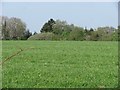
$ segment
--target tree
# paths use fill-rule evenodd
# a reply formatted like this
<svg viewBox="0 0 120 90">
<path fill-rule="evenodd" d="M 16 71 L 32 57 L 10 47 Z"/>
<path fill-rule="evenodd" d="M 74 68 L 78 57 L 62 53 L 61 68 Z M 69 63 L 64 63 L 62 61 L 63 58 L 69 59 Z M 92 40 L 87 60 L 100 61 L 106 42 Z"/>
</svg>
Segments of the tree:
<svg viewBox="0 0 120 90">
<path fill-rule="evenodd" d="M 31 35 L 32 37 L 32 34 L 29 30 L 28 28 L 28 30 L 24 32 L 24 35 L 22 39 L 27 40 Z"/>
<path fill-rule="evenodd" d="M 109 41 L 113 40 L 113 36 L 115 38 L 113 34 L 116 30 L 115 28 L 111 27 L 107 27 L 109 26 L 105 27 L 99 27 L 97 28 L 97 32 L 99 36 L 99 40 L 104 41 Z"/>
<path fill-rule="evenodd" d="M 87 27 L 86 26 L 84 30 L 86 34 L 88 31 Z"/>
<path fill-rule="evenodd" d="M 9 35 L 9 33 L 6 29 L 6 19 L 3 24 L 2 22 L 2 34 L 3 38 L 1 39 L 8 39 Z"/>
<path fill-rule="evenodd" d="M 35 35 L 39 33 L 35 32 L 32 34 Z"/>
<path fill-rule="evenodd" d="M 93 32 L 95 30 L 92 28 L 90 28 L 90 32 Z"/>
<path fill-rule="evenodd" d="M 9 27 L 8 28 L 10 32 L 10 38 L 13 39 L 21 39 L 24 35 L 25 30 L 26 32 L 26 24 L 25 23 L 20 20 L 22 19 L 16 18 L 12 17 L 14 18 L 10 18 L 8 21 L 8 25 Z"/>
<path fill-rule="evenodd" d="M 67 40 L 70 33 L 74 28 L 74 25 L 72 24 L 70 25 L 66 23 L 68 22 L 65 21 L 57 20 L 54 22 L 56 22 L 53 26 L 53 32 L 56 36 L 57 38 L 57 36 L 63 40 Z"/>
<path fill-rule="evenodd" d="M 21 19 L 13 17 L 12 18 L 2 17 L 2 38 L 5 39 L 16 39 L 14 40 L 19 39 L 21 39 L 24 35 L 25 30 L 26 32 L 26 25 Z"/>
<path fill-rule="evenodd" d="M 2 35 L 1 39 L 9 39 L 9 31 L 7 29 L 7 24 L 8 18 L 7 17 L 3 17 L 2 15 L 1 19 L 0 24 L 1 22 L 1 28 L 2 26 L 1 31 Z"/>
<path fill-rule="evenodd" d="M 89 40 L 94 41 L 98 41 L 100 37 L 98 32 L 96 31 L 92 31 L 90 36 Z"/>
<path fill-rule="evenodd" d="M 67 22 L 65 21 L 56 20 L 55 22 L 56 22 L 53 26 L 53 33 L 57 35 L 61 35 L 62 34 L 64 30 L 66 25 L 67 25 Z"/>
<path fill-rule="evenodd" d="M 50 19 L 49 21 L 48 19 L 48 23 L 47 21 L 43 26 L 41 30 L 41 32 L 52 32 L 53 30 L 53 26 L 55 23 L 56 22 L 52 19 Z"/>
<path fill-rule="evenodd" d="M 69 36 L 69 40 L 78 40 L 83 41 L 84 39 L 84 29 L 79 27 L 76 27 L 75 29 L 71 31 Z"/>
</svg>

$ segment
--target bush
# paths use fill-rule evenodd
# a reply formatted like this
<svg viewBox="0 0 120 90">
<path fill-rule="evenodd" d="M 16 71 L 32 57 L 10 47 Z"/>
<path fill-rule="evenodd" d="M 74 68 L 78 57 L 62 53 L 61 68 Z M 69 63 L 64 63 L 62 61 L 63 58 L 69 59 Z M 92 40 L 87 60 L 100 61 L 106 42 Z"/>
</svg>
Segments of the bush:
<svg viewBox="0 0 120 90">
<path fill-rule="evenodd" d="M 83 41 L 84 39 L 84 34 L 83 30 L 75 29 L 77 30 L 72 30 L 69 35 L 69 40 L 73 40 L 78 41 L 78 40 Z"/>
<path fill-rule="evenodd" d="M 44 33 L 36 34 L 28 38 L 28 40 L 53 40 L 53 38 L 54 34 L 49 32 L 48 33 Z"/>
</svg>

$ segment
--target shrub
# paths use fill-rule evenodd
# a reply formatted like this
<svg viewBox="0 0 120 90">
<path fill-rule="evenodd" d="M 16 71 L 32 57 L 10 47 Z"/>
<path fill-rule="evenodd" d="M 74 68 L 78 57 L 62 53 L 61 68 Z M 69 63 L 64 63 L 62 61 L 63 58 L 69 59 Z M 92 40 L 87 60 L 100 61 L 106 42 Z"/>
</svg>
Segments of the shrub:
<svg viewBox="0 0 120 90">
<path fill-rule="evenodd" d="M 54 34 L 49 32 L 45 33 L 36 34 L 28 38 L 28 40 L 53 40 L 53 38 Z"/>
<path fill-rule="evenodd" d="M 78 40 L 83 41 L 84 39 L 84 34 L 83 30 L 75 29 L 77 30 L 72 30 L 69 35 L 69 40 L 73 40 L 77 41 Z"/>
</svg>

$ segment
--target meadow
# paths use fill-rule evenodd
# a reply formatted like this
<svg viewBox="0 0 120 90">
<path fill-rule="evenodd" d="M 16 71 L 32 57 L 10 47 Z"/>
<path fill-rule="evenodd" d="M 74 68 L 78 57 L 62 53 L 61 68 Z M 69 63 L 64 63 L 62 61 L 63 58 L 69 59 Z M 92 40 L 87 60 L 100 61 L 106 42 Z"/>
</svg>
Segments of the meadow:
<svg viewBox="0 0 120 90">
<path fill-rule="evenodd" d="M 22 52 L 16 55 L 8 60 L 2 64 L 2 87 L 5 88 L 73 88 L 71 87 L 78 88 L 114 88 L 118 86 L 118 42 L 114 41 L 3 41 L 2 44 L 2 59 L 3 61 L 15 53 L 21 50 L 23 50 Z"/>
</svg>

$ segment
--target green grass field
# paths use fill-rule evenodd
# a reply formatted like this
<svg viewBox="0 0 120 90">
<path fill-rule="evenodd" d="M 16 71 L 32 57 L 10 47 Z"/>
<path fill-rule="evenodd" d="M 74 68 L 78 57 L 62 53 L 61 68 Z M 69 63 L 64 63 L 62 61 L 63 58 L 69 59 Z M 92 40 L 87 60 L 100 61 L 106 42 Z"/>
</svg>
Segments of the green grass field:
<svg viewBox="0 0 120 90">
<path fill-rule="evenodd" d="M 62 88 L 66 87 L 68 88 L 72 87 L 77 88 L 114 88 L 118 86 L 118 42 L 109 42 L 95 41 L 97 42 L 91 41 L 3 41 L 2 46 L 3 44 L 2 49 L 3 61 L 8 57 L 21 50 L 20 49 L 20 48 L 24 49 L 26 48 L 30 48 L 28 49 L 23 51 L 19 54 L 15 56 L 3 63 L 2 70 L 3 68 L 2 84 L 3 88 Z"/>
</svg>

